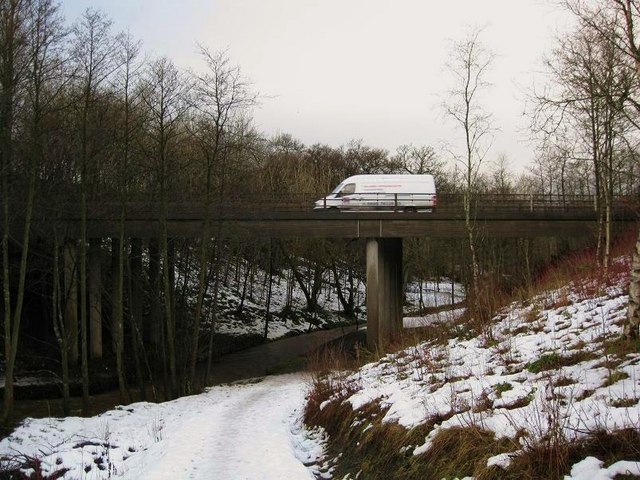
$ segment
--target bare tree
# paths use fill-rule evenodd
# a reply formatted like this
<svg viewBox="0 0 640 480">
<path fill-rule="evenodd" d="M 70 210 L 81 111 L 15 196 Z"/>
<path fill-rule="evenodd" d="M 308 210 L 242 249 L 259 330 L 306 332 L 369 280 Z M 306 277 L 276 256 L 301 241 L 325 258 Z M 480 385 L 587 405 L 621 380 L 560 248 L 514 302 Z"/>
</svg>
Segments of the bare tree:
<svg viewBox="0 0 640 480">
<path fill-rule="evenodd" d="M 16 107 L 27 71 L 28 22 L 27 17 L 29 2 L 25 0 L 1 0 L 0 5 L 0 178 L 2 194 L 2 244 L 4 327 L 4 345 L 6 365 L 4 399 L 2 415 L 2 423 L 7 422 L 12 412 L 14 401 L 13 380 L 24 297 L 32 211 L 34 206 L 35 188 L 35 167 L 32 162 L 26 162 L 23 173 L 16 167 L 15 140 Z M 20 237 L 21 245 L 21 256 L 18 280 L 15 285 L 17 296 L 12 298 L 11 287 L 14 283 L 11 276 L 9 251 L 10 247 L 11 209 L 10 203 L 17 201 L 17 192 L 9 179 L 19 174 L 28 185 L 26 198 L 21 199 L 25 206 L 23 231 Z"/>
<path fill-rule="evenodd" d="M 637 83 L 640 79 L 640 44 L 638 26 L 640 22 L 640 0 L 608 0 L 604 2 L 596 3 L 585 0 L 564 0 L 564 5 L 583 22 L 599 32 L 612 45 L 626 56 L 631 65 L 631 71 Z M 640 229 L 632 260 L 629 291 L 628 322 L 625 328 L 625 335 L 636 339 L 640 334 Z M 636 130 L 640 129 L 640 124 L 637 120 L 640 112 L 640 92 L 635 88 L 623 100 L 623 105 L 626 109 L 627 118 L 634 126 Z M 606 31 L 602 29 L 602 18 L 611 19 L 614 23 L 614 28 Z"/>
<path fill-rule="evenodd" d="M 209 259 L 211 228 L 210 220 L 215 190 L 222 196 L 225 187 L 226 165 L 225 159 L 226 149 L 232 142 L 230 127 L 235 118 L 256 103 L 257 96 L 251 90 L 249 83 L 242 76 L 238 67 L 233 66 L 225 52 L 212 52 L 200 45 L 200 53 L 205 62 L 205 72 L 197 77 L 196 85 L 197 95 L 195 104 L 200 115 L 197 138 L 203 160 L 205 175 L 204 222 L 200 250 L 200 268 L 198 278 L 198 287 L 189 366 L 189 378 L 191 386 L 196 381 L 196 367 L 199 345 L 200 330 L 203 312 L 203 304 L 207 286 L 207 275 Z M 214 168 L 218 169 L 218 185 L 214 185 Z"/>
<path fill-rule="evenodd" d="M 134 120 L 135 111 L 139 105 L 139 96 L 136 91 L 136 85 L 142 65 L 138 59 L 141 48 L 141 41 L 135 41 L 127 31 L 116 36 L 116 44 L 118 57 L 116 61 L 120 68 L 114 73 L 116 90 L 122 97 L 121 110 L 118 119 L 118 140 L 116 148 L 117 156 L 115 168 L 115 188 L 118 193 L 120 204 L 120 217 L 117 241 L 112 242 L 113 254 L 117 256 L 114 277 L 114 293 L 112 315 L 112 323 L 120 401 L 125 402 L 128 396 L 125 378 L 124 355 L 124 294 L 125 252 L 125 202 L 130 192 L 135 176 L 131 160 L 132 143 L 135 135 L 140 129 L 139 123 Z M 144 397 L 144 392 L 138 348 L 140 344 L 138 336 L 140 320 L 132 318 L 131 329 L 134 342 L 133 354 L 136 372 Z"/>
<path fill-rule="evenodd" d="M 513 177 L 509 167 L 509 159 L 505 153 L 501 153 L 493 164 L 493 167 L 491 171 L 491 175 L 492 191 L 499 194 L 508 194 L 514 192 L 513 183 Z"/>
<path fill-rule="evenodd" d="M 26 88 L 25 103 L 23 107 L 25 127 L 29 146 L 27 154 L 33 169 L 40 169 L 47 163 L 47 138 L 56 132 L 51 121 L 52 114 L 57 108 L 57 103 L 62 95 L 65 82 L 63 74 L 64 63 L 63 56 L 63 41 L 66 34 L 57 4 L 52 0 L 33 0 L 28 11 L 29 24 L 28 77 Z M 63 395 L 63 408 L 66 415 L 70 414 L 70 398 L 68 350 L 68 336 L 62 316 L 61 302 L 63 295 L 60 287 L 59 266 L 59 238 L 54 224 L 52 304 L 52 317 L 55 334 L 61 351 L 61 360 Z"/>
<path fill-rule="evenodd" d="M 167 225 L 168 206 L 170 191 L 177 181 L 175 174 L 179 171 L 180 163 L 177 153 L 178 146 L 186 132 L 183 122 L 189 110 L 189 102 L 187 98 L 188 85 L 183 76 L 169 59 L 163 57 L 151 62 L 145 75 L 141 97 L 147 112 L 148 146 L 148 154 L 151 159 L 155 183 L 160 199 L 160 223 L 161 227 L 160 244 L 160 254 L 163 262 L 162 275 L 165 309 L 165 337 L 170 379 L 170 396 L 176 396 L 178 392 L 177 362 L 176 351 L 175 322 L 173 310 L 173 294 L 174 286 L 171 272 L 172 266 Z"/>
<path fill-rule="evenodd" d="M 116 66 L 114 62 L 114 40 L 110 32 L 111 22 L 102 11 L 87 9 L 72 29 L 73 36 L 71 54 L 73 73 L 78 91 L 77 105 L 78 139 L 78 148 L 76 156 L 76 162 L 80 183 L 80 205 L 81 213 L 79 267 L 80 295 L 81 365 L 83 398 L 82 405 L 83 413 L 88 415 L 89 407 L 88 333 L 87 306 L 87 218 L 87 203 L 91 188 L 99 178 L 97 157 L 105 140 L 97 131 L 95 119 L 101 106 L 99 102 L 100 96 Z"/>
<path fill-rule="evenodd" d="M 420 146 L 408 145 L 402 145 L 397 148 L 395 154 L 390 158 L 390 163 L 397 166 L 398 170 L 406 173 L 415 174 L 433 174 L 438 190 L 448 191 L 447 184 L 449 180 L 445 167 L 445 161 L 441 158 L 433 147 L 425 145 Z"/>
<path fill-rule="evenodd" d="M 453 85 L 444 104 L 444 112 L 462 132 L 464 140 L 464 149 L 462 153 L 454 152 L 454 158 L 462 166 L 465 183 L 463 202 L 468 243 L 471 259 L 472 281 L 472 292 L 477 290 L 479 274 L 478 254 L 476 250 L 475 227 L 472 215 L 472 204 L 480 167 L 485 158 L 491 142 L 492 124 L 492 116 L 482 106 L 481 95 L 489 85 L 486 77 L 494 56 L 480 41 L 481 29 L 475 29 L 468 34 L 466 38 L 453 44 L 449 62 L 447 66 L 453 77 Z"/>
<path fill-rule="evenodd" d="M 624 41 L 617 41 L 616 37 L 612 38 L 621 49 L 632 58 L 635 69 L 636 80 L 640 80 L 640 42 L 638 38 L 638 24 L 640 20 L 640 0 L 610 0 L 609 4 L 624 21 L 622 29 Z M 629 291 L 628 322 L 624 332 L 630 337 L 637 339 L 640 333 L 640 229 L 639 231 L 632 260 Z M 640 102 L 639 97 L 640 93 L 634 92 L 635 96 L 630 96 L 628 100 L 632 107 L 636 112 L 640 111 Z"/>
<path fill-rule="evenodd" d="M 615 151 L 628 123 L 622 107 L 631 87 L 627 65 L 620 50 L 608 39 L 615 31 L 615 23 L 610 17 L 600 17 L 596 28 L 591 22 L 580 22 L 575 31 L 558 39 L 558 44 L 551 57 L 546 62 L 554 87 L 551 94 L 538 95 L 536 99 L 538 106 L 534 115 L 534 125 L 543 132 L 545 144 L 551 145 L 545 151 L 558 157 L 553 161 L 561 166 L 561 181 L 563 181 L 567 160 L 566 153 L 571 152 L 576 161 L 591 163 L 595 185 L 595 207 L 598 213 L 598 259 L 606 270 L 609 262 L 611 239 L 611 218 Z M 567 149 L 566 145 L 572 145 L 571 151 Z"/>
</svg>

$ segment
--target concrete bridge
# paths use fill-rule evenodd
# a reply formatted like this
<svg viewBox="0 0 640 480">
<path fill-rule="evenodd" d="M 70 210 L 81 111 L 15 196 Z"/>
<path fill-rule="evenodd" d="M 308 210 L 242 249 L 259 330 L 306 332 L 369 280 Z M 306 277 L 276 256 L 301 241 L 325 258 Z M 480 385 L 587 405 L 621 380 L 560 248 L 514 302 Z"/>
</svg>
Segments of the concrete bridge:
<svg viewBox="0 0 640 480">
<path fill-rule="evenodd" d="M 212 236 L 223 238 L 284 237 L 347 238 L 361 238 L 366 240 L 368 346 L 382 350 L 391 337 L 402 328 L 402 239 L 406 237 L 463 238 L 467 236 L 461 195 L 440 195 L 437 211 L 430 213 L 414 213 L 387 211 L 312 211 L 313 197 L 250 197 L 228 198 L 213 205 L 209 219 Z M 593 197 L 559 197 L 524 195 L 479 195 L 474 198 L 472 216 L 475 234 L 479 237 L 553 237 L 596 236 L 597 214 Z M 157 238 L 164 230 L 168 236 L 198 238 L 203 235 L 204 218 L 202 202 L 169 202 L 163 207 L 157 202 L 139 199 L 120 203 L 109 201 L 88 203 L 87 238 L 116 238 L 123 218 L 125 235 L 130 238 Z M 43 215 L 64 229 L 67 238 L 80 238 L 80 214 L 77 202 Z M 637 217 L 636 203 L 618 198 L 612 208 L 612 217 L 615 222 L 635 222 Z"/>
<path fill-rule="evenodd" d="M 232 197 L 213 204 L 209 218 L 211 230 L 216 236 L 228 238 L 256 237 L 287 238 L 299 237 L 332 238 L 400 238 L 409 237 L 454 238 L 466 236 L 461 195 L 440 195 L 437 211 L 429 213 L 414 213 L 398 211 L 350 211 L 312 210 L 311 196 L 272 196 Z M 477 234 L 492 237 L 501 237 L 580 236 L 592 233 L 597 217 L 594 198 L 590 196 L 479 195 L 474 198 L 471 217 Z M 164 212 L 160 202 L 147 199 L 133 200 L 120 204 L 110 199 L 106 201 L 91 201 L 88 206 L 87 237 L 106 238 L 119 233 L 121 216 L 124 216 L 125 236 L 143 238 L 158 236 L 163 230 L 163 222 L 170 237 L 200 238 L 203 234 L 204 218 L 202 201 L 169 201 Z M 53 220 L 67 231 L 69 236 L 79 237 L 80 214 L 78 201 L 56 207 L 54 211 L 41 210 L 41 217 Z M 627 199 L 618 199 L 611 210 L 615 221 L 632 221 L 636 220 L 636 205 Z"/>
</svg>

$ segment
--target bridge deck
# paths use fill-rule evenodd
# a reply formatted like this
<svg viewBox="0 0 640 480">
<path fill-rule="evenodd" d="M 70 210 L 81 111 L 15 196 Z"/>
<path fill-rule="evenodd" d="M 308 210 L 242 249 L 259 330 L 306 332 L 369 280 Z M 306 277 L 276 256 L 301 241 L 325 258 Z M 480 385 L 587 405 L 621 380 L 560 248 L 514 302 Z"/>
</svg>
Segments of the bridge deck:
<svg viewBox="0 0 640 480">
<path fill-rule="evenodd" d="M 269 212 L 259 211 L 215 212 L 210 216 L 212 234 L 221 237 L 306 237 L 329 238 L 414 237 L 449 238 L 464 237 L 466 233 L 464 214 L 458 210 L 440 209 L 433 213 L 375 212 L 327 212 L 323 211 L 291 212 Z M 596 214 L 592 211 L 518 211 L 477 210 L 474 214 L 473 223 L 479 235 L 495 237 L 581 236 L 594 234 L 596 226 Z M 167 231 L 170 236 L 181 237 L 198 237 L 203 234 L 204 216 L 194 211 L 171 209 L 166 218 Z M 157 235 L 162 229 L 161 215 L 154 216 L 126 213 L 125 228 L 127 236 L 146 237 Z M 94 237 L 106 237 L 118 233 L 119 215 L 101 215 L 89 213 L 88 234 Z M 636 216 L 626 211 L 615 212 L 615 221 L 634 221 Z M 65 218 L 68 229 L 77 230 L 80 226 L 77 218 Z"/>
<path fill-rule="evenodd" d="M 387 211 L 346 211 L 312 210 L 311 196 L 299 197 L 247 197 L 227 199 L 212 206 L 209 217 L 212 235 L 222 237 L 306 237 L 341 238 L 412 237 L 453 238 L 466 236 L 462 197 L 458 195 L 443 195 L 435 212 L 414 213 Z M 573 197 L 569 198 L 510 195 L 486 195 L 476 197 L 472 215 L 477 234 L 495 237 L 580 236 L 594 234 L 597 217 L 593 197 Z M 164 215 L 160 202 L 147 199 L 132 200 L 121 203 L 111 200 L 89 202 L 87 216 L 88 237 L 107 237 L 117 235 L 121 216 L 125 218 L 125 235 L 131 237 L 151 237 L 159 234 L 165 221 L 168 235 L 174 237 L 199 237 L 203 234 L 204 208 L 201 201 L 168 202 Z M 44 203 L 39 206 L 34 221 L 34 228 L 45 231 L 55 222 L 62 234 L 71 237 L 79 237 L 80 215 L 79 201 L 70 201 L 56 207 Z M 637 220 L 637 207 L 627 199 L 617 199 L 612 212 L 615 221 L 630 222 Z M 15 217 L 19 218 L 19 212 L 14 212 Z"/>
</svg>

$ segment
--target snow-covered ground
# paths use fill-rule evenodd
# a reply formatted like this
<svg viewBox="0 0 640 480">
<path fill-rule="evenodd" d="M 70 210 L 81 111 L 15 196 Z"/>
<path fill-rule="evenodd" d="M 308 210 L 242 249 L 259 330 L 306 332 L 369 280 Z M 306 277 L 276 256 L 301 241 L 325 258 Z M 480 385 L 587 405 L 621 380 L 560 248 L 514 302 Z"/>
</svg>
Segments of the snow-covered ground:
<svg viewBox="0 0 640 480">
<path fill-rule="evenodd" d="M 66 470 L 63 479 L 97 479 L 118 478 L 134 480 L 261 479 L 314 479 L 315 463 L 323 456 L 323 432 L 306 430 L 300 421 L 308 381 L 302 374 L 288 374 L 245 383 L 210 388 L 206 393 L 159 404 L 138 403 L 119 408 L 91 418 L 29 419 L 11 435 L 0 442 L 3 468 L 13 460 L 22 462 L 27 457 L 40 459 L 42 473 L 48 475 Z"/>
<path fill-rule="evenodd" d="M 640 353 L 631 353 L 616 361 L 602 352 L 605 342 L 620 333 L 627 300 L 621 286 L 614 286 L 590 299 L 567 288 L 547 293 L 525 305 L 515 304 L 503 310 L 494 320 L 491 330 L 482 336 L 469 338 L 468 333 L 445 343 L 422 343 L 367 365 L 347 378 L 358 390 L 346 400 L 355 409 L 377 398 L 388 408 L 385 419 L 411 428 L 439 414 L 446 418 L 420 444 L 412 446 L 415 455 L 428 451 L 433 438 L 442 429 L 473 424 L 495 432 L 497 436 L 514 438 L 522 428 L 529 434 L 519 436 L 522 449 L 544 437 L 552 429 L 559 429 L 567 442 L 601 429 L 640 428 Z M 64 479 L 282 479 L 329 477 L 332 460 L 323 457 L 326 439 L 321 431 L 308 431 L 299 422 L 309 381 L 300 374 L 269 377 L 260 381 L 210 388 L 206 393 L 161 404 L 140 403 L 122 407 L 93 418 L 29 419 L 0 443 L 2 465 L 29 457 L 39 457 L 44 473 L 67 469 Z M 601 460 L 589 456 L 573 465 L 565 480 L 610 479 L 621 473 L 640 475 L 640 464 L 630 460 L 604 466 Z M 450 319 L 441 315 L 406 318 L 405 323 L 412 326 Z M 489 459 L 492 464 L 505 465 L 521 451 L 515 450 Z M 564 366 L 548 369 L 542 366 L 545 359 Z"/>
<path fill-rule="evenodd" d="M 519 439 L 521 449 L 488 459 L 490 465 L 508 465 L 510 460 L 554 431 L 563 441 L 570 442 L 595 432 L 640 428 L 640 353 L 630 353 L 621 358 L 605 354 L 605 344 L 620 334 L 626 313 L 627 298 L 620 283 L 589 299 L 571 287 L 549 292 L 524 305 L 516 303 L 500 312 L 485 335 L 468 339 L 468 332 L 443 344 L 426 342 L 385 357 L 378 362 L 367 365 L 342 381 L 356 391 L 344 400 L 355 410 L 377 400 L 386 411 L 384 422 L 396 422 L 408 428 L 438 417 L 447 419 L 436 425 L 422 443 L 411 447 L 415 456 L 427 452 L 438 432 L 446 428 L 475 426 L 494 432 L 497 437 Z M 640 476 L 640 462 L 621 462 L 604 467 L 601 460 L 589 457 L 574 465 L 565 480 L 612 479 L 618 474 L 628 473 Z"/>
<path fill-rule="evenodd" d="M 286 279 L 276 275 L 272 288 L 272 295 L 270 308 L 271 316 L 268 332 L 268 339 L 275 339 L 293 333 L 300 333 L 325 326 L 329 322 L 345 321 L 339 315 L 342 309 L 329 275 L 325 280 L 326 284 L 319 293 L 318 304 L 323 312 L 314 316 L 285 314 L 287 304 L 298 312 L 304 312 L 306 301 L 301 289 L 297 285 L 288 292 Z M 241 334 L 263 334 L 267 288 L 266 282 L 260 282 L 251 293 L 246 295 L 244 303 L 244 315 L 240 319 L 232 313 L 240 303 L 242 286 L 233 283 L 222 287 L 218 304 L 220 319 L 216 325 L 216 330 L 221 333 L 234 335 Z M 448 279 L 444 278 L 438 281 L 410 282 L 406 287 L 406 296 L 405 312 L 412 312 L 421 308 L 440 307 L 458 303 L 464 300 L 464 288 L 458 283 L 453 283 Z M 354 301 L 361 322 L 366 321 L 366 295 L 364 282 L 356 281 Z M 349 294 L 343 286 L 345 297 Z"/>
<path fill-rule="evenodd" d="M 319 468 L 323 460 L 324 440 L 322 432 L 306 430 L 300 420 L 309 381 L 303 375 L 285 375 L 252 382 L 210 388 L 206 393 L 160 404 L 140 403 L 124 406 L 91 418 L 64 418 L 28 419 L 9 436 L 0 442 L 0 468 L 8 468 L 37 459 L 38 467 L 45 476 L 64 471 L 63 479 L 210 479 L 305 479 L 327 474 L 327 466 Z M 406 311 L 415 311 L 421 306 L 437 306 L 462 300 L 464 293 L 459 285 L 444 280 L 440 282 L 426 282 L 408 285 Z M 257 291 L 245 299 L 247 312 L 253 313 L 241 319 L 224 319 L 218 324 L 221 331 L 234 334 L 262 332 L 260 309 L 261 293 Z M 304 309 L 304 297 L 298 289 L 292 290 L 293 298 L 288 300 L 286 290 L 277 284 L 273 287 L 272 310 L 280 312 L 289 301 L 297 308 Z M 287 334 L 296 327 L 291 322 L 279 321 L 277 316 L 271 325 L 269 336 L 273 338 Z M 425 317 L 407 317 L 408 326 L 419 326 L 449 317 L 445 312 Z M 319 303 L 326 310 L 339 308 L 335 293 L 328 289 L 321 293 Z M 228 308 L 233 308 L 240 300 L 233 288 L 226 288 L 221 297 Z M 364 313 L 364 287 L 360 285 L 357 300 Z"/>
<path fill-rule="evenodd" d="M 385 420 L 411 428 L 439 415 L 443 419 L 422 442 L 411 447 L 415 456 L 429 451 L 432 440 L 443 429 L 473 425 L 519 441 L 521 448 L 490 458 L 487 464 L 507 466 L 512 459 L 553 431 L 569 443 L 599 430 L 640 429 L 640 353 L 628 353 L 621 357 L 605 353 L 606 343 L 621 333 L 627 304 L 623 280 L 587 298 L 584 287 L 571 286 L 545 293 L 525 304 L 515 303 L 501 311 L 484 334 L 473 338 L 461 329 L 458 337 L 444 342 L 426 342 L 382 358 L 346 378 L 355 390 L 346 400 L 355 410 L 376 399 L 386 409 Z M 323 457 L 327 440 L 321 430 L 308 431 L 300 421 L 309 382 L 301 373 L 211 388 L 205 393 L 161 404 L 139 403 L 116 409 L 92 418 L 28 419 L 0 444 L 0 466 L 36 457 L 44 474 L 64 470 L 63 479 L 264 479 L 329 477 L 332 460 Z M 564 480 L 613 479 L 619 474 L 640 475 L 640 463 L 627 458 L 608 466 L 595 457 L 586 457 L 573 465 Z M 405 318 L 406 327 L 450 321 L 457 312 Z"/>
</svg>

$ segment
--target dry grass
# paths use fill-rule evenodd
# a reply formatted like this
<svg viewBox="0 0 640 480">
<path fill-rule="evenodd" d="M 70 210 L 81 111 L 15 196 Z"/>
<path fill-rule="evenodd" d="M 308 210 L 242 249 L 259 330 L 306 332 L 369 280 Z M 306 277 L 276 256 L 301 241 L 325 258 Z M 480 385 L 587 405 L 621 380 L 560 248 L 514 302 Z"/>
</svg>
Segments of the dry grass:
<svg viewBox="0 0 640 480">
<path fill-rule="evenodd" d="M 305 415 L 306 424 L 322 426 L 330 434 L 329 455 L 338 458 L 333 478 L 398 479 L 450 479 L 471 476 L 479 480 L 562 480 L 574 463 L 590 455 L 596 456 L 608 465 L 619 460 L 640 460 L 640 428 L 612 433 L 593 432 L 580 441 L 568 441 L 563 435 L 562 418 L 558 409 L 568 401 L 564 398 L 553 398 L 540 415 L 546 419 L 553 418 L 555 423 L 547 430 L 536 433 L 523 428 L 523 434 L 515 439 L 496 439 L 493 434 L 472 423 L 464 427 L 439 430 L 431 441 L 431 447 L 426 453 L 415 456 L 412 451 L 423 443 L 431 431 L 454 413 L 432 418 L 414 429 L 406 429 L 395 423 L 382 422 L 387 408 L 377 400 L 354 412 L 347 400 L 359 385 L 334 371 L 346 372 L 367 360 L 375 360 L 379 355 L 360 349 L 356 353 L 340 351 L 326 352 L 316 359 L 312 369 L 315 373 Z M 442 367 L 442 360 L 437 358 L 438 346 L 446 345 L 449 339 L 482 335 L 486 345 L 492 345 L 492 323 L 496 311 L 516 299 L 527 305 L 536 295 L 573 283 L 572 287 L 579 297 L 588 298 L 601 294 L 610 285 L 620 284 L 627 274 L 629 266 L 626 261 L 616 261 L 605 271 L 595 263 L 595 250 L 584 250 L 557 262 L 542 272 L 537 283 L 509 294 L 502 292 L 497 283 L 486 277 L 468 304 L 473 306 L 462 319 L 446 324 L 416 329 L 395 339 L 389 350 L 398 352 L 427 339 L 433 348 L 430 355 L 422 356 L 425 377 Z M 578 348 L 568 355 L 546 354 L 525 367 L 535 373 L 553 370 L 595 358 L 593 353 Z M 640 341 L 607 338 L 603 343 L 606 357 L 618 361 L 628 354 L 640 351 Z M 561 308 L 571 304 L 571 299 L 566 291 L 552 298 L 548 297 L 547 305 L 531 305 L 527 330 L 535 329 L 542 308 Z M 629 255 L 635 241 L 635 232 L 618 238 L 612 256 Z M 519 451 L 507 469 L 487 466 L 487 459 L 497 454 Z M 554 379 L 554 386 L 569 386 L 575 381 L 567 376 Z M 476 402 L 476 409 L 491 409 L 491 400 L 487 397 Z M 624 377 L 622 373 L 613 369 L 607 382 L 615 383 Z M 612 407 L 634 406 L 637 399 L 619 401 Z M 505 383 L 495 386 L 497 395 L 509 390 L 511 385 Z M 524 406 L 532 401 L 527 397 L 512 408 Z"/>
<path fill-rule="evenodd" d="M 484 478 L 494 478 L 489 476 L 494 469 L 488 469 L 486 465 L 489 458 L 498 454 L 514 450 L 517 446 L 509 439 L 496 439 L 493 433 L 474 426 L 453 428 L 442 430 L 434 437 L 431 447 L 428 452 L 417 458 L 415 463 L 426 464 L 421 469 L 420 475 L 413 478 L 462 478 L 466 476 L 472 476 L 479 479 Z"/>
<path fill-rule="evenodd" d="M 365 478 L 371 480 L 413 480 L 451 478 L 478 475 L 486 469 L 486 460 L 496 454 L 512 450 L 515 446 L 511 440 L 496 440 L 493 434 L 473 426 L 440 431 L 434 438 L 431 449 L 427 453 L 417 456 L 413 455 L 413 450 L 421 444 L 434 426 L 446 420 L 447 416 L 435 417 L 426 423 L 412 429 L 407 429 L 395 423 L 382 421 L 387 410 L 376 400 L 355 411 L 339 397 L 324 403 L 322 411 L 308 412 L 305 419 L 308 424 L 321 426 L 330 434 L 329 456 L 339 458 L 333 478 Z"/>
<path fill-rule="evenodd" d="M 577 442 L 570 442 L 556 445 L 551 448 L 547 445 L 541 445 L 527 449 L 515 458 L 507 470 L 502 470 L 499 476 L 491 477 L 479 476 L 478 479 L 487 480 L 491 479 L 516 480 L 562 480 L 568 472 L 571 465 L 588 456 L 594 456 L 603 461 L 606 466 L 621 460 L 640 461 L 640 432 L 636 429 L 619 430 L 615 433 L 603 432 L 594 432 L 586 438 Z"/>
<path fill-rule="evenodd" d="M 608 339 L 604 342 L 604 354 L 607 358 L 611 356 L 620 359 L 624 359 L 629 354 L 634 354 L 640 352 L 640 339 L 622 337 L 619 337 Z"/>
<path fill-rule="evenodd" d="M 0 464 L 0 480 L 58 480 L 63 478 L 69 469 L 59 469 L 49 475 L 44 474 L 43 471 L 48 469 L 43 468 L 42 462 L 39 458 L 23 455 L 17 455 L 11 458 L 4 458 Z M 26 474 L 29 470 L 31 470 L 31 474 Z"/>
<path fill-rule="evenodd" d="M 627 278 L 629 271 L 629 265 L 627 261 L 612 262 L 606 269 L 598 263 L 595 247 L 591 247 L 563 257 L 556 262 L 549 265 L 540 273 L 528 293 L 529 298 L 536 293 L 559 288 L 573 282 L 574 288 L 581 298 L 587 298 L 595 296 L 601 293 L 605 287 L 618 283 L 622 279 Z M 622 233 L 615 238 L 612 247 L 611 258 L 628 258 L 633 250 L 637 236 L 637 229 L 634 228 Z"/>
</svg>

